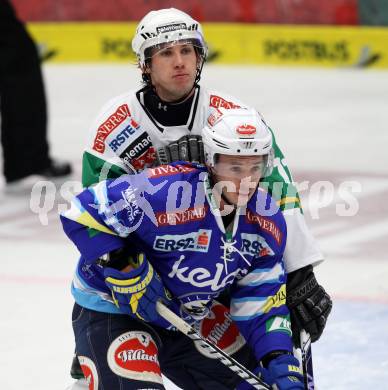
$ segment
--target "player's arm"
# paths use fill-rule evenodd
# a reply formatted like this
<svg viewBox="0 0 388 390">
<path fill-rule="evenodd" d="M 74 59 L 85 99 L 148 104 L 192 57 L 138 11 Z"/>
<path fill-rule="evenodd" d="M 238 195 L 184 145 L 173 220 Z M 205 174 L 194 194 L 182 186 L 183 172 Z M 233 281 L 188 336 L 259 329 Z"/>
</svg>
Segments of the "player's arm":
<svg viewBox="0 0 388 390">
<path fill-rule="evenodd" d="M 291 312 L 291 318 L 295 345 L 299 345 L 299 334 L 301 329 L 308 330 L 314 342 L 321 336 L 332 307 L 332 301 L 322 286 L 317 283 L 312 267 L 323 260 L 323 256 L 305 221 L 299 195 L 293 181 L 292 176 L 282 152 L 276 142 L 273 132 L 274 166 L 271 175 L 264 178 L 261 185 L 269 190 L 272 196 L 276 199 L 286 221 L 287 227 L 287 241 L 284 256 L 285 269 L 288 274 L 287 287 L 288 306 Z"/>
<path fill-rule="evenodd" d="M 103 268 L 103 275 L 105 283 L 111 292 L 113 302 L 123 314 L 128 314 L 139 319 L 164 327 L 169 327 L 169 324 L 158 315 L 155 306 L 157 301 L 161 300 L 175 307 L 168 292 L 164 287 L 161 279 L 150 262 L 143 253 L 135 254 L 131 246 L 131 234 L 138 221 L 135 213 L 131 214 L 127 210 L 131 186 L 131 182 L 125 180 L 114 186 L 112 181 L 105 181 L 85 190 L 73 200 L 70 208 L 60 216 L 65 232 L 77 247 L 87 264 L 96 264 Z"/>
<path fill-rule="evenodd" d="M 173 301 L 170 293 L 165 287 L 160 277 L 144 253 L 128 256 L 124 253 L 113 252 L 108 257 L 109 259 L 104 267 L 104 271 L 105 283 L 111 291 L 113 301 L 123 314 L 127 314 L 138 319 L 166 328 L 170 327 L 170 324 L 159 315 L 156 309 L 156 301 L 162 301 L 172 309 L 178 308 L 176 301 Z"/>
<path fill-rule="evenodd" d="M 282 255 L 262 257 L 253 265 L 250 272 L 233 286 L 232 291 L 230 312 L 234 321 L 247 342 L 251 347 L 258 362 L 257 373 L 261 373 L 265 381 L 271 385 L 275 384 L 281 389 L 303 389 L 303 379 L 298 361 L 292 354 L 292 343 L 289 311 L 286 305 L 286 278 L 282 261 Z M 241 383 L 237 390 L 246 390 L 245 384 Z"/>
<path fill-rule="evenodd" d="M 77 247 L 79 251 L 87 263 L 92 263 L 106 254 L 124 247 L 126 243 L 106 220 L 105 215 L 102 211 L 102 206 L 98 196 L 96 197 L 95 188 L 88 188 L 73 199 L 68 210 L 62 213 L 60 217 L 64 231 L 69 238 Z"/>
<path fill-rule="evenodd" d="M 231 290 L 231 305 L 230 309 L 232 317 L 246 340 L 253 350 L 258 361 L 260 361 L 264 356 L 273 351 L 282 350 L 288 352 L 292 351 L 291 333 L 289 313 L 286 303 L 286 278 L 284 269 L 281 263 L 281 257 L 280 255 L 262 257 L 252 266 L 250 272 L 233 286 Z"/>
<path fill-rule="evenodd" d="M 287 224 L 288 238 L 284 254 L 284 260 L 286 272 L 289 273 L 302 268 L 308 265 L 316 265 L 323 260 L 323 255 L 318 246 L 316 241 L 309 230 L 305 220 L 299 195 L 283 153 L 278 145 L 274 134 L 271 129 L 273 144 L 273 168 L 270 174 L 263 178 L 260 183 L 260 187 L 266 189 L 272 197 L 276 200 L 279 207 L 282 212 Z"/>
</svg>

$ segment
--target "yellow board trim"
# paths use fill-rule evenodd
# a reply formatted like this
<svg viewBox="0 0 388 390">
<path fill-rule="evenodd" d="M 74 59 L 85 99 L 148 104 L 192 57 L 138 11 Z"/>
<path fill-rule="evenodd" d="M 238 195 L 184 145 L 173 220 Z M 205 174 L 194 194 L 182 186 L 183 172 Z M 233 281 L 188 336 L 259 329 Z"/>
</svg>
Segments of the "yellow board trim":
<svg viewBox="0 0 388 390">
<path fill-rule="evenodd" d="M 297 66 L 342 67 L 363 67 L 388 68 L 388 28 L 378 27 L 275 25 L 224 23 L 203 23 L 205 35 L 210 48 L 210 57 L 215 63 L 226 64 L 251 64 Z M 136 60 L 131 48 L 131 41 L 135 31 L 136 23 L 74 22 L 31 23 L 27 26 L 39 44 L 44 57 L 53 62 L 122 62 L 135 65 Z"/>
</svg>

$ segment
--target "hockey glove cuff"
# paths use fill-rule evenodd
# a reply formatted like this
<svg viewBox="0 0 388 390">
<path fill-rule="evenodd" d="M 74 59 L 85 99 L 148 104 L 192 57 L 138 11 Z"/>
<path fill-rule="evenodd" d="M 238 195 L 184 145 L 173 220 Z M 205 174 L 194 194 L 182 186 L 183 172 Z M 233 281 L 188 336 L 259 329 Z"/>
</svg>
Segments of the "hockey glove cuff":
<svg viewBox="0 0 388 390">
<path fill-rule="evenodd" d="M 316 279 L 311 266 L 308 266 L 293 272 L 288 275 L 287 286 L 287 305 L 291 314 L 291 322 L 294 344 L 299 347 L 300 346 L 299 335 L 301 330 L 304 329 L 309 333 L 313 342 L 319 339 L 322 333 L 332 308 L 332 301 L 330 297 L 323 288 L 318 283 Z"/>
<path fill-rule="evenodd" d="M 143 254 L 138 254 L 138 267 L 128 272 L 122 272 L 110 267 L 104 268 L 105 283 L 111 291 L 113 300 L 116 306 L 125 314 L 129 314 L 147 322 L 154 322 L 161 319 L 156 310 L 156 301 L 161 300 L 168 304 L 171 300 L 171 296 L 164 286 L 159 276 L 152 266 L 148 261 Z"/>
<path fill-rule="evenodd" d="M 303 376 L 302 371 L 300 367 L 299 362 L 293 355 L 284 354 L 270 361 L 267 369 L 263 371 L 263 378 L 265 382 L 271 385 L 276 385 L 279 390 L 304 390 Z"/>
<path fill-rule="evenodd" d="M 303 375 L 298 360 L 293 355 L 287 354 L 281 354 L 270 361 L 267 368 L 260 366 L 257 367 L 252 371 L 263 380 L 268 385 L 279 390 L 304 390 Z M 240 382 L 236 389 L 237 390 L 252 390 L 255 388 L 244 380 Z"/>
</svg>

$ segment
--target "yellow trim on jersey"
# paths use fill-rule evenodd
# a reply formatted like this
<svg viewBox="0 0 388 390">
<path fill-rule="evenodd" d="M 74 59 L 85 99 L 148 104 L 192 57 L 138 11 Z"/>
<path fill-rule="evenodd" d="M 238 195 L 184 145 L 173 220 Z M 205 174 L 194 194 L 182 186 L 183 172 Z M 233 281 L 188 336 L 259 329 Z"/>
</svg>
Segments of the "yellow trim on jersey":
<svg viewBox="0 0 388 390">
<path fill-rule="evenodd" d="M 286 285 L 282 284 L 276 294 L 267 298 L 266 302 L 261 310 L 263 313 L 267 313 L 273 308 L 277 308 L 286 304 Z"/>
<path fill-rule="evenodd" d="M 118 234 L 109 229 L 105 226 L 101 224 L 96 220 L 86 211 L 83 211 L 80 216 L 75 219 L 76 222 L 93 229 L 109 234 L 113 235 L 117 235 Z"/>
<path fill-rule="evenodd" d="M 277 202 L 279 206 L 286 204 L 292 203 L 296 203 L 299 204 L 300 202 L 299 198 L 297 197 L 285 197 L 287 198 L 283 198 Z"/>
</svg>

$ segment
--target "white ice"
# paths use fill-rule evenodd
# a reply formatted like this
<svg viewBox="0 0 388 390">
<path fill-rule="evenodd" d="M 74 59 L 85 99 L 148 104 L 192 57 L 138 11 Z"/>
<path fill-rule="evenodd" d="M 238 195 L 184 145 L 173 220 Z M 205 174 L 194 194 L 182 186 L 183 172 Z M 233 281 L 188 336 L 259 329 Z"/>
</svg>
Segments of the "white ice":
<svg viewBox="0 0 388 390">
<path fill-rule="evenodd" d="M 316 269 L 317 277 L 334 298 L 334 308 L 323 337 L 312 346 L 316 384 L 320 390 L 388 389 L 388 231 L 388 72 L 356 69 L 330 69 L 326 70 L 247 67 L 225 67 L 208 65 L 205 69 L 202 83 L 237 96 L 259 109 L 275 132 L 296 180 L 300 185 L 306 217 L 326 256 L 326 261 Z M 0 279 L 1 311 L 0 334 L 0 388 L 6 390 L 34 389 L 41 390 L 63 390 L 74 381 L 68 376 L 74 345 L 71 324 L 72 299 L 69 288 L 78 253 L 62 232 L 57 215 L 59 208 L 67 207 L 69 194 L 80 180 L 81 158 L 86 132 L 99 109 L 108 99 L 138 85 L 139 74 L 133 65 L 79 65 L 48 65 L 44 68 L 50 106 L 50 138 L 53 155 L 71 160 L 75 167 L 73 188 L 55 184 L 39 200 L 31 203 L 28 189 L 13 194 L 5 193 L 4 185 L 0 182 L 0 237 L 1 259 Z M 341 211 L 354 216 L 340 216 Z M 36 214 L 39 209 L 49 211 Z"/>
</svg>

